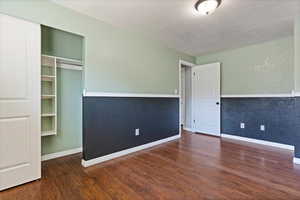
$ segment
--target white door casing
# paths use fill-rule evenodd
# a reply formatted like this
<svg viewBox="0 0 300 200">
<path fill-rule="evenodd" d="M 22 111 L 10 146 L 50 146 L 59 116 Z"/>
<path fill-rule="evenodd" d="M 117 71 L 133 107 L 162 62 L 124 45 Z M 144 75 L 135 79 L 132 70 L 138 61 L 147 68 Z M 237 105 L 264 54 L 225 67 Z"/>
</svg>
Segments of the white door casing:
<svg viewBox="0 0 300 200">
<path fill-rule="evenodd" d="M 186 114 L 185 107 L 185 89 L 186 91 L 185 84 L 185 68 L 183 67 L 181 67 L 181 95 L 180 99 L 181 107 L 181 125 L 185 125 L 185 118 Z"/>
<path fill-rule="evenodd" d="M 193 116 L 193 128 L 196 132 L 208 134 L 213 135 L 220 136 L 221 128 L 220 122 L 221 106 L 220 75 L 220 63 L 213 63 L 209 64 L 196 66 L 192 68 L 192 80 Z"/>
<path fill-rule="evenodd" d="M 4 15 L 0 14 L 0 191 L 14 186 L 41 178 L 41 156 L 40 105 L 40 75 L 41 53 L 41 34 L 40 25 Z"/>
</svg>

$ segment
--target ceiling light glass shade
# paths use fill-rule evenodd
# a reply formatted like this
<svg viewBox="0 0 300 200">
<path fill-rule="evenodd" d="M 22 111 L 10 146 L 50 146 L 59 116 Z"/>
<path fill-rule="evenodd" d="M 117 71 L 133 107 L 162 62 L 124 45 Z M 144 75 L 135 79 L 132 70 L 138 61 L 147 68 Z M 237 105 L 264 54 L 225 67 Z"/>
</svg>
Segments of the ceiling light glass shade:
<svg viewBox="0 0 300 200">
<path fill-rule="evenodd" d="M 221 3 L 221 0 L 200 0 L 196 3 L 195 7 L 198 12 L 203 15 L 207 15 L 211 14 L 218 8 Z"/>
</svg>

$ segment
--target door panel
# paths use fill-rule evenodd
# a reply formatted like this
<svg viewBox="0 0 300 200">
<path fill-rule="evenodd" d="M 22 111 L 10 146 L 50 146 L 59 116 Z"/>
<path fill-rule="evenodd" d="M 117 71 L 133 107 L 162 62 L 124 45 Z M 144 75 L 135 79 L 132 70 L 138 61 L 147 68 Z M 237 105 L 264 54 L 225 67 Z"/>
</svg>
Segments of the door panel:
<svg viewBox="0 0 300 200">
<path fill-rule="evenodd" d="M 0 107 L 0 190 L 5 189 L 37 179 L 41 177 L 41 157 L 40 142 L 41 138 L 40 123 L 40 50 L 41 45 L 40 40 L 40 25 L 28 22 L 4 15 L 0 15 Z"/>
<path fill-rule="evenodd" d="M 27 81 L 28 79 L 28 67 L 31 67 L 26 65 L 27 61 L 27 55 L 26 34 L 22 35 L 20 33 L 20 28 L 22 27 L 26 28 L 26 24 L 21 24 L 17 22 L 20 26 L 20 27 L 13 23 L 14 20 L 6 20 L 9 18 L 1 16 L 0 19 L 1 28 L 0 37 L 0 64 L 1 68 L 0 74 L 2 75 L 0 81 L 0 85 L 7 85 L 7 87 L 4 87 L 1 88 L 0 99 L 26 99 L 27 95 L 27 87 L 24 87 L 24 85 L 28 85 Z M 11 85 L 15 86 L 13 89 L 9 87 Z M 8 63 L 10 67 L 5 67 Z"/>
<path fill-rule="evenodd" d="M 205 65 L 197 66 L 193 68 L 193 112 L 194 128 L 197 132 L 209 134 L 214 135 L 220 135 L 220 63 L 214 63 Z"/>
<path fill-rule="evenodd" d="M 29 118 L 13 118 L 11 119 L 4 119 L 0 120 L 0 125 L 1 129 L 0 136 L 1 139 L 0 144 L 1 152 L 6 152 L 1 155 L 0 165 L 0 169 L 8 168 L 17 166 L 25 163 L 29 163 L 29 141 L 30 135 L 29 130 Z"/>
</svg>

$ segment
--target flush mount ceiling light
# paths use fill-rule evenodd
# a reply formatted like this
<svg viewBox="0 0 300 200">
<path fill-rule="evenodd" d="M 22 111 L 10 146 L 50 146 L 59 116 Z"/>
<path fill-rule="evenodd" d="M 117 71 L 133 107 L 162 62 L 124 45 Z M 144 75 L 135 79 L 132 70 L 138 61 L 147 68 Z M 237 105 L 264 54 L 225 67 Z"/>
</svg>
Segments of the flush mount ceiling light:
<svg viewBox="0 0 300 200">
<path fill-rule="evenodd" d="M 222 0 L 199 0 L 195 5 L 195 7 L 198 12 L 203 15 L 208 15 L 213 13 L 220 5 Z"/>
</svg>

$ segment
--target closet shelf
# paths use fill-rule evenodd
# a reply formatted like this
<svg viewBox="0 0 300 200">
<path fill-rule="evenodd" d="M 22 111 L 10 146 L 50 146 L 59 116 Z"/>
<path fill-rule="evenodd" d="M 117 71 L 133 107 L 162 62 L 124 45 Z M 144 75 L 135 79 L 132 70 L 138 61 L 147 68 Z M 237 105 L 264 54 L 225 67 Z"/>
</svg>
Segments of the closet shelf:
<svg viewBox="0 0 300 200">
<path fill-rule="evenodd" d="M 46 113 L 48 114 L 43 114 L 40 116 L 45 117 L 52 117 L 57 115 L 54 113 Z"/>
<path fill-rule="evenodd" d="M 55 95 L 42 95 L 42 99 L 48 99 L 55 98 Z"/>
<path fill-rule="evenodd" d="M 56 135 L 56 131 L 52 130 L 54 131 L 42 131 L 42 135 L 41 133 L 42 137 L 44 136 L 47 136 Z"/>
<path fill-rule="evenodd" d="M 42 81 L 54 81 L 56 77 L 57 76 L 46 75 L 42 75 L 41 77 Z"/>
</svg>

